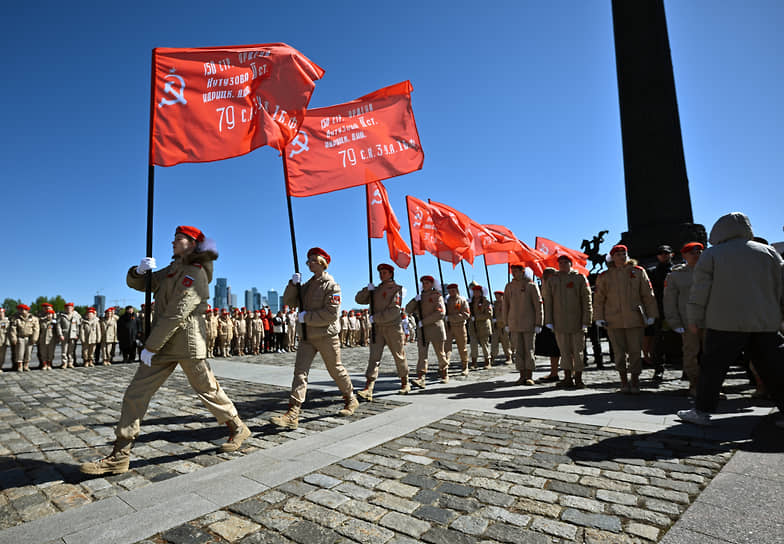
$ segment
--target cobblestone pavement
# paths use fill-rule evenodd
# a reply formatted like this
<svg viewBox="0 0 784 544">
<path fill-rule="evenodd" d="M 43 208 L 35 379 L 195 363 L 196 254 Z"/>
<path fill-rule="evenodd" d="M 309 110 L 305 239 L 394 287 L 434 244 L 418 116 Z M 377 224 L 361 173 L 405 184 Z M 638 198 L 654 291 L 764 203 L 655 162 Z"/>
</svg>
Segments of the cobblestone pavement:
<svg viewBox="0 0 784 544">
<path fill-rule="evenodd" d="M 723 444 L 660 433 L 653 437 L 622 430 L 469 411 L 463 411 L 414 432 L 147 539 L 142 543 L 284 543 L 319 544 L 351 542 L 403 544 L 422 541 L 433 543 L 541 543 L 564 542 L 621 543 L 658 541 L 732 455 Z"/>
<path fill-rule="evenodd" d="M 0 374 L 0 530 L 114 495 L 121 491 L 140 487 L 325 430 L 399 406 L 401 402 L 390 400 L 361 405 L 352 418 L 341 418 L 334 415 L 343 405 L 339 393 L 310 395 L 299 429 L 281 433 L 267 422 L 272 413 L 286 411 L 289 389 L 223 378 L 219 380 L 253 433 L 239 452 L 221 453 L 216 448 L 229 436 L 226 427 L 217 425 L 213 417 L 200 402 L 181 372 L 175 372 L 153 397 L 132 452 L 131 470 L 127 473 L 103 478 L 90 478 L 79 473 L 78 464 L 110 453 L 123 394 L 137 365 L 115 365 L 103 367 Z"/>
</svg>

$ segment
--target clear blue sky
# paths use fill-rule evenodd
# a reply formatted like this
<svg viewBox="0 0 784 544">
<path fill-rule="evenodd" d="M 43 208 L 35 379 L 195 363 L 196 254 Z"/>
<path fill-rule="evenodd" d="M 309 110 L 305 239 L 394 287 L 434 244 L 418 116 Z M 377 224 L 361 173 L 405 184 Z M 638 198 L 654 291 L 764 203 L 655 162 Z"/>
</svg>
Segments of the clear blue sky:
<svg viewBox="0 0 784 544">
<path fill-rule="evenodd" d="M 531 245 L 538 234 L 578 249 L 582 239 L 608 228 L 608 243 L 616 241 L 626 226 L 622 152 L 610 1 L 515 1 L 503 2 L 63 2 L 13 2 L 3 8 L 2 143 L 3 263 L 0 267 L 0 299 L 60 295 L 84 305 L 100 290 L 110 304 L 140 303 L 143 297 L 125 286 L 125 270 L 144 256 L 151 49 L 281 42 L 291 44 L 327 71 L 313 95 L 311 107 L 330 106 L 409 78 L 414 86 L 412 101 L 426 160 L 421 171 L 384 182 L 407 239 L 405 194 L 450 204 L 481 222 L 506 225 Z M 756 232 L 772 241 L 782 240 L 783 100 L 784 2 L 691 0 L 665 2 L 695 221 L 709 228 L 720 215 L 735 210 L 749 214 Z M 168 262 L 175 225 L 194 224 L 217 240 L 221 253 L 215 269 L 240 294 L 249 287 L 282 289 L 293 270 L 281 160 L 272 148 L 262 148 L 242 157 L 215 163 L 156 168 L 154 255 L 162 266 Z M 293 200 L 300 263 L 307 248 L 317 244 L 333 255 L 332 272 L 349 300 L 367 281 L 367 250 L 363 188 Z M 428 255 L 417 260 L 419 274 L 436 273 L 435 259 Z M 385 240 L 373 240 L 374 264 L 388 259 Z M 492 288 L 500 288 L 507 278 L 504 266 L 491 267 Z M 466 274 L 486 284 L 481 260 Z M 413 292 L 412 267 L 396 276 Z M 445 280 L 463 282 L 459 271 L 446 265 Z"/>
</svg>

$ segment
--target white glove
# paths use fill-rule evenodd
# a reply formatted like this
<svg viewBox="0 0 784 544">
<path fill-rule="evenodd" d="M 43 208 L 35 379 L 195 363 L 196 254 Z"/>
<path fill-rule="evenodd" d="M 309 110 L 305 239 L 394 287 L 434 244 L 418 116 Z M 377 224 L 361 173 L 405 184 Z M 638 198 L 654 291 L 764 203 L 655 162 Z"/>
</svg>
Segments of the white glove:
<svg viewBox="0 0 784 544">
<path fill-rule="evenodd" d="M 421 328 L 423 328 L 423 322 L 421 321 L 418 322 L 418 327 Z"/>
<path fill-rule="evenodd" d="M 553 325 L 549 323 L 544 326 L 548 328 L 548 329 L 552 331 L 553 329 Z"/>
<path fill-rule="evenodd" d="M 605 328 L 607 327 L 607 322 L 604 320 L 596 320 L 595 322 L 597 326 Z"/>
<path fill-rule="evenodd" d="M 372 316 L 369 316 L 369 321 L 372 325 L 374 322 L 374 316 L 370 315 Z"/>
<path fill-rule="evenodd" d="M 419 302 L 420 300 L 421 302 L 421 294 L 417 294 L 415 298 L 415 300 Z"/>
<path fill-rule="evenodd" d="M 655 322 L 655 318 L 653 317 L 648 317 L 646 320 L 646 324 L 649 325 L 653 325 Z"/>
<path fill-rule="evenodd" d="M 535 333 L 538 334 L 541 332 L 542 328 L 538 326 L 536 326 L 534 330 Z"/>
<path fill-rule="evenodd" d="M 157 265 L 154 257 L 146 257 L 141 260 L 140 264 L 136 268 L 136 273 L 140 275 L 144 274 L 148 271 L 155 269 Z"/>
<path fill-rule="evenodd" d="M 298 313 L 298 321 L 301 323 L 305 323 L 305 317 L 306 311 L 303 311 Z"/>
<path fill-rule="evenodd" d="M 504 327 L 504 329 L 506 333 L 510 333 L 510 328 L 508 325 Z"/>
<path fill-rule="evenodd" d="M 494 319 L 493 317 L 492 322 L 494 325 L 497 321 L 497 319 L 495 318 Z"/>
<path fill-rule="evenodd" d="M 475 320 L 475 316 L 471 316 L 471 321 L 474 322 L 475 322 L 476 318 Z"/>
<path fill-rule="evenodd" d="M 294 273 L 291 278 L 291 282 L 296 285 L 300 283 L 301 279 L 301 274 L 299 273 Z"/>
<path fill-rule="evenodd" d="M 373 291 L 375 288 L 375 286 L 372 282 L 368 284 L 367 288 L 369 291 Z"/>
<path fill-rule="evenodd" d="M 143 364 L 149 367 L 151 366 L 151 361 L 154 354 L 154 353 L 144 348 L 140 354 L 140 358 Z"/>
<path fill-rule="evenodd" d="M 583 334 L 586 334 L 588 332 L 588 328 L 587 326 L 583 326 L 582 329 Z"/>
<path fill-rule="evenodd" d="M 679 334 L 684 334 L 685 330 L 683 327 L 677 327 L 679 328 L 675 328 L 674 331 L 675 332 Z"/>
</svg>

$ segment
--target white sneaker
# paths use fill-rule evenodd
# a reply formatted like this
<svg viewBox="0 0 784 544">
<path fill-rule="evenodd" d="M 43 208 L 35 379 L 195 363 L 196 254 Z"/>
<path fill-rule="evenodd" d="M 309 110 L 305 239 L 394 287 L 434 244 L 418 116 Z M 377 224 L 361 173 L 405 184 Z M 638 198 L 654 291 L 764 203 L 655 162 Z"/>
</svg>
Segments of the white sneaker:
<svg viewBox="0 0 784 544">
<path fill-rule="evenodd" d="M 677 416 L 682 420 L 693 424 L 703 426 L 707 426 L 711 425 L 710 414 L 706 413 L 700 411 L 695 409 L 689 410 L 681 410 L 677 412 Z"/>
</svg>

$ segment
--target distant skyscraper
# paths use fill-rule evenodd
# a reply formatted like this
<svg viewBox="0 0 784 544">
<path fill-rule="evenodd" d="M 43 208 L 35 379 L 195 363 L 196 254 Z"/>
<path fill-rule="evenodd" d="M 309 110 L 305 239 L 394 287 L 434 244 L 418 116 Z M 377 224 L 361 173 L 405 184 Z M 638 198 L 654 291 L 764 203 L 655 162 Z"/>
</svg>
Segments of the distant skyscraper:
<svg viewBox="0 0 784 544">
<path fill-rule="evenodd" d="M 225 309 L 228 308 L 228 293 L 227 278 L 217 278 L 214 290 L 213 308 Z"/>
<path fill-rule="evenodd" d="M 237 295 L 235 294 L 231 294 L 230 292 L 229 296 L 231 301 L 231 304 L 230 304 L 232 308 L 236 308 L 237 306 Z"/>
<path fill-rule="evenodd" d="M 95 295 L 94 299 L 94 303 L 93 305 L 95 308 L 98 316 L 102 316 L 104 312 L 106 303 L 106 297 L 103 295 Z"/>
<path fill-rule="evenodd" d="M 260 293 L 254 288 L 254 292 L 253 296 L 254 306 L 255 310 L 260 310 L 262 307 L 262 298 Z"/>
<path fill-rule="evenodd" d="M 261 308 L 260 303 L 260 295 L 257 289 L 254 287 L 250 290 L 246 290 L 244 295 L 245 297 L 245 306 L 248 311 L 253 311 L 257 310 Z"/>
<path fill-rule="evenodd" d="M 226 289 L 227 305 L 232 308 L 236 307 L 236 295 L 232 294 L 231 286 L 227 286 Z"/>
<path fill-rule="evenodd" d="M 273 289 L 268 290 L 267 297 L 269 306 L 271 310 L 276 313 L 279 311 L 279 297 L 277 291 Z"/>
</svg>

